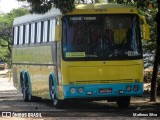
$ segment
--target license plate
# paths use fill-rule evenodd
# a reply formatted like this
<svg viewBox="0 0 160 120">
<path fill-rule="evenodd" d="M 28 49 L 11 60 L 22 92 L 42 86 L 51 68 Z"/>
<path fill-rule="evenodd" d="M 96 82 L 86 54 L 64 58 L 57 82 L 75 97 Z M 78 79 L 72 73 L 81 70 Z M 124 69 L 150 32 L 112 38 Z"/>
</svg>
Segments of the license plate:
<svg viewBox="0 0 160 120">
<path fill-rule="evenodd" d="M 112 93 L 112 89 L 110 88 L 102 88 L 104 89 L 99 89 L 99 92 L 102 93 Z"/>
</svg>

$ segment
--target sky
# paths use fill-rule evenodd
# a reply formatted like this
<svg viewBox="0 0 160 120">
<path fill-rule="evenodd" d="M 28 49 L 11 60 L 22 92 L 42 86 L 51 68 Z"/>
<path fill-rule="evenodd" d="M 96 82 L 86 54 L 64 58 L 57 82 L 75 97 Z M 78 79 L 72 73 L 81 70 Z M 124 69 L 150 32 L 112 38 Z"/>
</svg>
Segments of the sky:
<svg viewBox="0 0 160 120">
<path fill-rule="evenodd" d="M 2 12 L 6 13 L 11 11 L 12 9 L 20 7 L 22 4 L 23 3 L 16 1 L 18 0 L 0 0 L 0 12 Z"/>
</svg>

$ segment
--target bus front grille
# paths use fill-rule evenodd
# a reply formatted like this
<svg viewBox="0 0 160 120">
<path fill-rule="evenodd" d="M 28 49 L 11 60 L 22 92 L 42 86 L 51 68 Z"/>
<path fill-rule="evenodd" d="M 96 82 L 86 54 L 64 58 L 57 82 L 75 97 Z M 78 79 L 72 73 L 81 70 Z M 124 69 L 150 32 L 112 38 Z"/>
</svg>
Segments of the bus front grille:
<svg viewBox="0 0 160 120">
<path fill-rule="evenodd" d="M 130 79 L 124 80 L 125 79 L 121 80 L 96 80 L 82 81 L 76 81 L 71 83 L 74 84 L 110 84 L 123 83 L 132 83 L 135 81 L 132 79 L 128 80 Z"/>
</svg>

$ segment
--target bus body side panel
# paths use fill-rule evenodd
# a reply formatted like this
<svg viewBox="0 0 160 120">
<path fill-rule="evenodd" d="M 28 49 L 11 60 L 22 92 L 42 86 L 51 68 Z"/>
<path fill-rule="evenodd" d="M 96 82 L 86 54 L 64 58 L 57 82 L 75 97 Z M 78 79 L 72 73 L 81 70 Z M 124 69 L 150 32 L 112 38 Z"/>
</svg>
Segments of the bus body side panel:
<svg viewBox="0 0 160 120">
<path fill-rule="evenodd" d="M 48 44 L 50 45 L 45 44 L 47 45 L 40 45 L 30 46 L 24 47 L 26 46 L 21 47 L 13 48 L 13 78 L 14 84 L 19 91 L 20 89 L 20 72 L 21 70 L 28 71 L 30 78 L 32 90 L 32 95 L 46 98 L 49 98 L 49 75 L 54 71 L 55 63 L 54 65 L 52 56 L 53 52 L 52 48 L 53 44 Z"/>
<path fill-rule="evenodd" d="M 18 71 L 22 71 L 17 68 L 21 67 L 15 64 L 12 66 L 13 82 L 14 86 L 17 90 L 20 90 L 20 79 L 19 81 L 20 76 L 20 72 Z"/>
</svg>

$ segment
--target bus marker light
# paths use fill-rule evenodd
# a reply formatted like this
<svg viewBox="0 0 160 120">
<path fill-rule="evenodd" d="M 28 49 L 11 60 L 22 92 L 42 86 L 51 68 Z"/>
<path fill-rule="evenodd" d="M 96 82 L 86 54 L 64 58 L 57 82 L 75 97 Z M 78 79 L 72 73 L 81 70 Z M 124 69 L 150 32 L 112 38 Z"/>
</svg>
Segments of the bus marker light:
<svg viewBox="0 0 160 120">
<path fill-rule="evenodd" d="M 139 91 L 139 86 L 137 85 L 134 86 L 134 91 L 137 92 Z"/>
<path fill-rule="evenodd" d="M 76 91 L 76 89 L 75 88 L 71 88 L 70 91 L 73 95 Z"/>
<path fill-rule="evenodd" d="M 127 92 L 131 92 L 132 90 L 132 86 L 126 86 L 126 90 Z"/>
<path fill-rule="evenodd" d="M 84 91 L 84 89 L 83 88 L 79 88 L 78 91 L 79 93 L 83 93 Z"/>
</svg>

